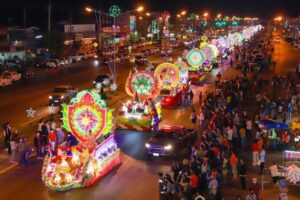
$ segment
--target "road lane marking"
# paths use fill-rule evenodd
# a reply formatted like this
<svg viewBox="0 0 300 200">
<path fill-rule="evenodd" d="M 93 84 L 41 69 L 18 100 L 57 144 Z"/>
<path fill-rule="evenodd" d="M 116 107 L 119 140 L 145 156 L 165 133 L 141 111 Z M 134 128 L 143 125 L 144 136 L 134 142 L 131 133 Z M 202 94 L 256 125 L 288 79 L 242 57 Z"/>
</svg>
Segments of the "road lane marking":
<svg viewBox="0 0 300 200">
<path fill-rule="evenodd" d="M 5 173 L 11 169 L 17 166 L 18 164 L 19 163 L 15 163 L 11 165 L 0 171 L 0 175 Z M 36 155 L 36 153 L 32 153 L 34 154 L 30 154 L 29 157 L 30 158 Z"/>
<path fill-rule="evenodd" d="M 14 164 L 9 166 L 9 167 L 6 168 L 1 171 L 0 170 L 0 174 L 3 174 L 8 171 L 19 164 L 15 163 Z"/>
</svg>

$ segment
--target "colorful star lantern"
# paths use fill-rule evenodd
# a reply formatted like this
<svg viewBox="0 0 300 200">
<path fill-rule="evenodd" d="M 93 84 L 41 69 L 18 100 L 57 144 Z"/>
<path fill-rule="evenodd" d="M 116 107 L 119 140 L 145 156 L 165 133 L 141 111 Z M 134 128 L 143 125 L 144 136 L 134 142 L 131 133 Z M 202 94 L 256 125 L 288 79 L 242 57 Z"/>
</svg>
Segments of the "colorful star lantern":
<svg viewBox="0 0 300 200">
<path fill-rule="evenodd" d="M 100 98 L 100 95 L 93 91 L 89 91 L 85 90 L 77 94 L 71 101 L 70 105 L 62 104 L 63 109 L 62 114 L 63 112 L 62 122 L 63 120 L 63 127 L 68 131 L 72 133 L 79 141 L 83 142 L 92 137 L 92 138 L 97 139 L 101 135 L 105 135 L 109 133 L 112 127 L 112 110 L 108 109 L 106 105 L 105 101 Z"/>
<path fill-rule="evenodd" d="M 162 82 L 164 88 L 168 88 L 175 87 L 178 85 L 180 77 L 180 72 L 177 66 L 171 63 L 162 63 L 155 69 L 154 76 L 157 77 L 160 82 Z"/>
<path fill-rule="evenodd" d="M 157 96 L 160 92 L 160 85 L 158 81 L 153 75 L 153 74 L 148 71 L 138 71 L 133 74 L 130 73 L 127 79 L 125 87 L 125 90 L 128 95 L 134 97 L 137 95 L 142 96 L 153 97 Z"/>
<path fill-rule="evenodd" d="M 200 49 L 196 48 L 195 48 L 191 50 L 190 50 L 187 55 L 186 58 L 187 60 L 189 65 L 194 68 L 200 68 L 198 67 L 202 66 L 203 62 L 205 58 L 205 56 Z"/>
</svg>

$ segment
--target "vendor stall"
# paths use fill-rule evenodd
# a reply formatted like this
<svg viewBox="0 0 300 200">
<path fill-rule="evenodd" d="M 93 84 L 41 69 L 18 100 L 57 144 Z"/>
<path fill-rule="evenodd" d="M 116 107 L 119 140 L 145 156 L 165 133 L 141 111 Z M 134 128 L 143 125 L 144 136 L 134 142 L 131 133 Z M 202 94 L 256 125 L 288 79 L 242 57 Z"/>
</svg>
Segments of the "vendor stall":
<svg viewBox="0 0 300 200">
<path fill-rule="evenodd" d="M 47 156 L 45 156 L 42 169 L 42 180 L 49 189 L 57 191 L 64 191 L 76 188 L 80 188 L 89 186 L 93 184 L 99 179 L 109 172 L 112 168 L 121 163 L 120 151 L 114 139 L 112 120 L 112 110 L 106 107 L 105 101 L 96 93 L 92 91 L 81 91 L 77 96 L 72 99 L 70 105 L 63 104 L 63 115 L 62 119 L 64 129 L 69 132 L 70 136 L 75 142 L 68 141 L 55 148 L 55 151 L 50 150 Z"/>
<path fill-rule="evenodd" d="M 123 129 L 135 130 L 144 131 L 150 131 L 154 124 L 158 126 L 158 124 L 161 119 L 161 107 L 159 102 L 154 101 L 155 97 L 160 93 L 160 82 L 155 78 L 151 72 L 145 71 L 138 71 L 133 74 L 130 73 L 126 81 L 125 90 L 130 97 L 134 98 L 121 105 L 119 114 L 117 118 L 117 124 L 118 128 Z"/>
</svg>

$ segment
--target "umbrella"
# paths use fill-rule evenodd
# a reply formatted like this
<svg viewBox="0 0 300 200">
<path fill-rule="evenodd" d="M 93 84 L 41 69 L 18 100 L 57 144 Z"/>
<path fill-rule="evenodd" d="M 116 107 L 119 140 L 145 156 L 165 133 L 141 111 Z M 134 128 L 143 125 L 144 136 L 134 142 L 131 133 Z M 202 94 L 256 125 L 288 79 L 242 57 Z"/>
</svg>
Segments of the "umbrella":
<svg viewBox="0 0 300 200">
<path fill-rule="evenodd" d="M 273 120 L 260 120 L 259 122 L 259 126 L 261 126 L 267 129 L 288 129 L 288 125 L 285 123 L 277 122 Z"/>
</svg>

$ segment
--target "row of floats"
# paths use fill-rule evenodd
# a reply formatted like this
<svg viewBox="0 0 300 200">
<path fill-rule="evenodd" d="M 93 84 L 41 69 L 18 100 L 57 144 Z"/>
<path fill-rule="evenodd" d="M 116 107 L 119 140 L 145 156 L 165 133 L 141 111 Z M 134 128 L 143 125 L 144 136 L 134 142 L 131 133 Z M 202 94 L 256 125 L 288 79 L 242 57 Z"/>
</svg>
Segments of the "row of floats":
<svg viewBox="0 0 300 200">
<path fill-rule="evenodd" d="M 128 76 L 125 87 L 126 93 L 133 99 L 122 104 L 118 115 L 114 124 L 112 110 L 107 107 L 105 102 L 97 92 L 86 90 L 79 92 L 70 102 L 70 104 L 63 104 L 62 116 L 63 128 L 75 137 L 78 142 L 72 146 L 65 143 L 57 147 L 57 152 L 50 152 L 44 158 L 42 170 L 42 180 L 49 189 L 57 191 L 63 191 L 90 186 L 122 162 L 122 157 L 120 151 L 114 138 L 114 132 L 115 128 L 140 130 L 142 131 L 157 130 L 159 122 L 162 120 L 162 112 L 161 107 L 172 108 L 179 106 L 181 104 L 183 94 L 189 91 L 190 84 L 201 84 L 205 79 L 205 72 L 209 72 L 220 56 L 228 53 L 234 45 L 239 45 L 241 41 L 240 34 L 231 34 L 226 38 L 213 39 L 210 43 L 206 42 L 207 38 L 203 37 L 199 48 L 192 49 L 188 52 L 184 52 L 184 57 L 174 63 L 163 63 L 156 67 L 155 71 L 146 70 L 135 71 Z M 256 26 L 247 28 L 243 35 L 249 39 L 249 38 L 262 27 Z"/>
</svg>

